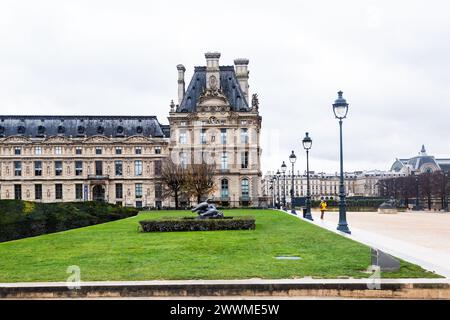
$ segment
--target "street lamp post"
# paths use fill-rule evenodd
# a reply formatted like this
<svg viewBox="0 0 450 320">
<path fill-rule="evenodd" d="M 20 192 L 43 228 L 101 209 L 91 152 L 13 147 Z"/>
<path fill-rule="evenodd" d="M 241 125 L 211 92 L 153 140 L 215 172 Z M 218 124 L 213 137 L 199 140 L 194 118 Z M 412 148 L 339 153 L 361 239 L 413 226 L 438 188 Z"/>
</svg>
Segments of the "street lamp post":
<svg viewBox="0 0 450 320">
<path fill-rule="evenodd" d="M 443 176 L 443 209 L 444 211 L 448 211 L 448 207 L 447 190 L 448 172 L 446 171 L 444 171 Z"/>
<path fill-rule="evenodd" d="M 419 211 L 420 209 L 420 202 L 419 185 L 419 176 L 417 175 L 413 172 L 414 177 L 415 175 L 416 192 L 416 196 L 414 210 Z"/>
<path fill-rule="evenodd" d="M 309 150 L 311 149 L 312 145 L 312 140 L 309 136 L 309 132 L 305 132 L 307 133 L 302 141 L 303 146 L 306 151 L 306 160 L 307 168 L 306 172 L 307 176 L 307 190 L 306 205 L 306 209 L 305 218 L 310 220 L 312 221 L 313 219 L 311 213 L 311 201 L 310 186 L 309 171 L 310 173 L 309 166 Z"/>
<path fill-rule="evenodd" d="M 273 176 L 270 180 L 270 185 L 271 183 L 270 187 L 271 193 L 271 203 L 272 203 L 271 207 L 274 208 L 275 206 L 275 179 Z"/>
<path fill-rule="evenodd" d="M 339 90 L 338 94 L 338 98 L 333 105 L 333 111 L 336 118 L 339 119 L 340 139 L 340 171 L 339 194 L 339 200 L 340 198 L 339 207 L 339 221 L 338 225 L 337 230 L 350 234 L 351 233 L 348 227 L 346 219 L 346 197 L 344 183 L 343 157 L 343 148 L 342 125 L 343 121 L 347 114 L 349 105 L 343 97 L 343 92 Z"/>
<path fill-rule="evenodd" d="M 291 212 L 292 214 L 296 214 L 295 208 L 294 205 L 294 165 L 296 161 L 296 156 L 293 150 L 292 150 L 291 154 L 289 157 L 289 161 L 290 161 L 292 165 L 291 184 L 290 194 L 291 200 Z"/>
<path fill-rule="evenodd" d="M 276 173 L 277 181 L 277 208 L 280 209 L 280 201 L 281 197 L 280 190 L 280 175 L 281 175 L 279 170 L 278 169 Z"/>
<path fill-rule="evenodd" d="M 286 207 L 286 175 L 285 175 L 287 167 L 284 161 L 283 162 L 281 166 L 281 168 L 283 175 L 283 209 L 287 208 Z"/>
</svg>

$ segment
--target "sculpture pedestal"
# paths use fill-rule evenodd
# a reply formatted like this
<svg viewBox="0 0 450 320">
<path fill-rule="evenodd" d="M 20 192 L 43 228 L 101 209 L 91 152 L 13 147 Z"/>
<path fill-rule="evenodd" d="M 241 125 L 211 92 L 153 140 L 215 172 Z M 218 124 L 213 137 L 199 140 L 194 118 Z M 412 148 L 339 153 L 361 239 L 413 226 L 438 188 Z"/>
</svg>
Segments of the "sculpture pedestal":
<svg viewBox="0 0 450 320">
<path fill-rule="evenodd" d="M 398 212 L 396 208 L 378 208 L 378 213 L 383 214 L 397 214 Z"/>
</svg>

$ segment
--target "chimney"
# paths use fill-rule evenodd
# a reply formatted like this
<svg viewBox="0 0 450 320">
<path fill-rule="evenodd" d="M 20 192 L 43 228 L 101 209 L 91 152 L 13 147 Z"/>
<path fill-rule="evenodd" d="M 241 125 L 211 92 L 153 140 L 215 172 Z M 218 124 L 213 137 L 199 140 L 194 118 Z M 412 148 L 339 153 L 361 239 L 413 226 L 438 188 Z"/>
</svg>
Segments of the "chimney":
<svg viewBox="0 0 450 320">
<path fill-rule="evenodd" d="M 178 97 L 179 103 L 180 105 L 184 97 L 185 91 L 185 79 L 184 81 L 185 73 L 185 68 L 182 64 L 178 64 L 180 65 L 177 65 L 178 75 Z"/>
<path fill-rule="evenodd" d="M 236 76 L 242 90 L 243 91 L 247 101 L 249 101 L 249 83 L 248 85 L 249 73 L 248 68 L 249 60 L 244 58 L 234 59 L 235 66 Z"/>
<path fill-rule="evenodd" d="M 206 54 L 205 52 L 206 64 L 206 85 L 207 89 L 210 89 L 215 90 L 220 89 L 220 74 L 219 61 L 221 54 L 218 52 L 207 52 Z"/>
</svg>

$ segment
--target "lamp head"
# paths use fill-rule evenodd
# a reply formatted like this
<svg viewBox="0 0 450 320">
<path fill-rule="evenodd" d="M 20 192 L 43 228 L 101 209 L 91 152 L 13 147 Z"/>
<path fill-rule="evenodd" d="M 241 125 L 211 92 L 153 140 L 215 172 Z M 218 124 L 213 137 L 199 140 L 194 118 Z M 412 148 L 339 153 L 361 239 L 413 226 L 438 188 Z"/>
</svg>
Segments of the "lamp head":
<svg viewBox="0 0 450 320">
<path fill-rule="evenodd" d="M 338 99 L 336 99 L 333 105 L 333 111 L 335 115 L 335 117 L 341 120 L 345 118 L 348 112 L 348 107 L 349 105 L 343 97 L 343 93 L 344 92 L 340 91 L 338 93 Z"/>
<path fill-rule="evenodd" d="M 291 155 L 289 156 L 289 160 L 293 165 L 296 161 L 296 157 L 297 158 L 293 150 L 292 149 Z"/>
<path fill-rule="evenodd" d="M 302 141 L 304 149 L 307 150 L 311 149 L 312 145 L 312 140 L 309 136 L 309 134 L 307 131 L 306 134 L 303 140 Z"/>
<path fill-rule="evenodd" d="M 286 171 L 287 167 L 284 161 L 283 162 L 281 166 L 281 170 L 284 174 Z"/>
</svg>

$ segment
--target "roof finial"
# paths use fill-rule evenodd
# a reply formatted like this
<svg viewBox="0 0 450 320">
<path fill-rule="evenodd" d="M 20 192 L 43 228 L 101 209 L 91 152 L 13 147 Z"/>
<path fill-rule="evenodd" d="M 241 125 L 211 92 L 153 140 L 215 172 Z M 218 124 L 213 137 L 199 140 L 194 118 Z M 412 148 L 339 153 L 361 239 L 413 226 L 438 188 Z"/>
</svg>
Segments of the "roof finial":
<svg viewBox="0 0 450 320">
<path fill-rule="evenodd" d="M 424 145 L 423 144 L 421 150 L 420 154 L 422 155 L 426 155 L 426 150 Z"/>
</svg>

